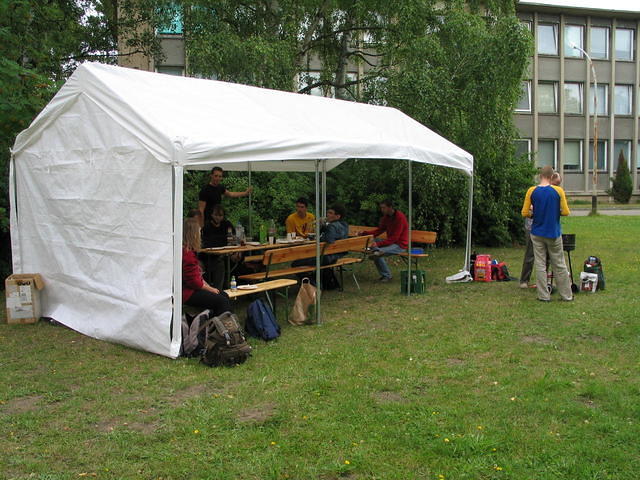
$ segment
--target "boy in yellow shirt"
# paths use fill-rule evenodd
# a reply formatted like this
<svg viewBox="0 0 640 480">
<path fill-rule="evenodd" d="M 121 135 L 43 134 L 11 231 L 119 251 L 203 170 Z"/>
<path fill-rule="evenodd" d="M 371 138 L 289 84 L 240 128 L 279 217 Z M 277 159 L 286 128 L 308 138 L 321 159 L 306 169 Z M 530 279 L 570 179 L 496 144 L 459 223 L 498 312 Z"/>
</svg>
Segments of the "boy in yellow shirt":
<svg viewBox="0 0 640 480">
<path fill-rule="evenodd" d="M 308 203 L 307 198 L 301 197 L 296 200 L 296 211 L 287 217 L 286 222 L 286 229 L 287 233 L 295 233 L 296 237 L 307 238 L 309 234 L 314 232 L 315 216 L 307 211 Z"/>
</svg>

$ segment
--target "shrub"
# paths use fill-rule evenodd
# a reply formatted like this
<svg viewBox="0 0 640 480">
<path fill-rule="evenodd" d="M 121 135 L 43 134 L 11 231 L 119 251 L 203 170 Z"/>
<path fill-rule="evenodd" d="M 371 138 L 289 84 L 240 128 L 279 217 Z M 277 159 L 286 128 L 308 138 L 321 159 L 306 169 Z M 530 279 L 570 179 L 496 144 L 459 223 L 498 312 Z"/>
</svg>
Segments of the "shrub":
<svg viewBox="0 0 640 480">
<path fill-rule="evenodd" d="M 615 178 L 612 179 L 612 186 L 609 192 L 613 197 L 616 203 L 629 203 L 632 194 L 633 184 L 631 175 L 626 160 L 622 151 L 621 150 L 619 157 Z"/>
</svg>

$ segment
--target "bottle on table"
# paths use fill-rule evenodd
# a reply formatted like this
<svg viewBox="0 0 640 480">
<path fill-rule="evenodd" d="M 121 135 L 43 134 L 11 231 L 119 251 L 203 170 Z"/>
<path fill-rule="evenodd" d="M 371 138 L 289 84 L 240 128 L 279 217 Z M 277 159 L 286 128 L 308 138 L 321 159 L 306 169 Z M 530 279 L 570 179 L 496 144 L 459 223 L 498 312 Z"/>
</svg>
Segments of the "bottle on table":
<svg viewBox="0 0 640 480">
<path fill-rule="evenodd" d="M 236 291 L 237 289 L 237 284 L 235 276 L 232 276 L 230 282 L 230 288 L 232 291 Z"/>
<path fill-rule="evenodd" d="M 259 240 L 261 244 L 265 244 L 267 240 L 267 228 L 265 223 L 264 222 L 260 224 L 259 235 Z"/>
<path fill-rule="evenodd" d="M 227 246 L 231 246 L 234 245 L 235 241 L 234 240 L 234 236 L 231 227 L 228 227 L 227 232 L 226 238 L 226 242 Z"/>
<path fill-rule="evenodd" d="M 237 241 L 239 245 L 244 245 L 246 241 L 245 233 L 244 228 L 238 220 L 238 222 L 236 226 L 236 235 Z"/>
<path fill-rule="evenodd" d="M 269 228 L 268 231 L 269 243 L 271 244 L 275 244 L 276 228 L 274 220 L 270 220 Z"/>
</svg>

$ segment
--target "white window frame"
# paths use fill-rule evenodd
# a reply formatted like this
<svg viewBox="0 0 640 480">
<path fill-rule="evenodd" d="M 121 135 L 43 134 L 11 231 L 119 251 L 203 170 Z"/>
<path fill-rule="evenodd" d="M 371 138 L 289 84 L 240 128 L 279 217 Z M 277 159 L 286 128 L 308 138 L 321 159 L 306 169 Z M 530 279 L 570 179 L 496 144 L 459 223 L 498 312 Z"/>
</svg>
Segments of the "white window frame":
<svg viewBox="0 0 640 480">
<path fill-rule="evenodd" d="M 599 154 L 598 158 L 599 164 L 602 158 L 603 167 L 596 170 L 599 172 L 607 172 L 608 168 L 608 140 L 598 140 L 598 144 L 603 144 L 603 154 L 601 157 Z M 589 172 L 593 172 L 593 169 L 591 165 L 593 161 L 593 142 L 592 138 L 589 142 L 589 147 L 588 170 Z"/>
<path fill-rule="evenodd" d="M 564 89 L 565 93 L 564 98 L 564 104 L 565 114 L 576 115 L 582 115 L 584 112 L 583 99 L 584 95 L 583 90 L 583 83 L 579 82 L 564 82 Z M 573 86 L 577 87 L 578 91 L 578 95 L 579 105 L 578 111 L 574 112 L 575 111 L 569 112 L 567 106 L 567 97 L 568 99 L 567 90 L 567 86 Z"/>
<path fill-rule="evenodd" d="M 528 80 L 527 81 L 523 81 L 521 82 L 522 90 L 522 94 L 519 100 L 520 101 L 524 95 L 526 93 L 527 99 L 527 105 L 528 105 L 526 109 L 519 108 L 518 109 L 519 105 L 516 105 L 515 111 L 518 112 L 531 112 L 531 82 L 532 81 Z M 524 92 L 526 86 L 526 92 L 525 91 Z"/>
<path fill-rule="evenodd" d="M 580 49 L 584 48 L 584 25 L 569 24 L 564 25 L 563 40 L 564 56 L 572 58 L 582 58 L 583 54 L 581 50 L 575 49 L 571 46 L 571 43 L 575 43 Z M 574 42 L 570 40 L 570 36 L 568 34 L 568 30 L 572 29 L 579 29 L 580 33 L 579 42 Z"/>
<path fill-rule="evenodd" d="M 615 60 L 620 61 L 633 61 L 634 57 L 634 30 L 629 28 L 615 28 Z M 619 43 L 618 32 L 629 32 L 631 37 L 628 45 L 629 49 L 628 51 L 629 55 L 624 57 L 618 58 L 618 47 Z"/>
<path fill-rule="evenodd" d="M 539 139 L 538 142 L 538 151 L 536 152 L 535 165 L 536 167 L 540 167 L 542 166 L 538 164 L 538 155 L 540 144 L 543 143 L 553 142 L 553 161 L 552 166 L 555 170 L 557 164 L 558 150 L 557 139 Z"/>
<path fill-rule="evenodd" d="M 604 91 L 603 99 L 598 98 L 598 116 L 608 116 L 608 84 L 604 84 L 598 83 L 598 91 Z M 594 85 L 592 82 L 590 91 L 591 93 L 589 100 L 589 115 L 593 116 L 594 106 L 594 96 L 598 92 L 594 93 L 595 90 Z"/>
<path fill-rule="evenodd" d="M 538 113 L 543 114 L 558 114 L 558 82 L 550 82 L 542 81 L 538 82 L 537 109 Z M 542 85 L 549 86 L 549 85 L 553 87 L 553 94 L 554 106 L 553 111 L 544 111 L 540 109 L 540 88 Z"/>
<path fill-rule="evenodd" d="M 614 115 L 628 116 L 632 115 L 633 110 L 633 85 L 616 84 L 614 87 Z M 626 110 L 621 112 L 618 109 L 618 93 L 623 91 L 627 92 Z"/>
<path fill-rule="evenodd" d="M 595 30 L 606 30 L 605 41 L 605 55 L 604 57 L 596 55 L 591 47 L 590 56 L 594 59 L 607 60 L 610 56 L 610 28 L 605 26 L 592 26 L 590 30 L 590 44 L 592 47 L 594 43 L 593 32 Z"/>
<path fill-rule="evenodd" d="M 540 23 L 537 25 L 536 38 L 536 47 L 538 55 L 558 56 L 558 24 L 554 23 Z M 542 37 L 541 31 L 543 30 L 548 31 L 548 29 L 552 29 L 555 48 L 553 52 L 546 51 L 542 52 L 540 49 L 540 40 Z"/>
<path fill-rule="evenodd" d="M 563 158 L 563 168 L 565 172 L 570 173 L 582 173 L 583 169 L 583 141 L 578 139 L 565 139 L 564 144 L 564 150 L 565 154 Z M 567 143 L 578 143 L 578 168 L 574 169 L 575 168 L 567 169 L 566 166 L 567 166 L 566 159 Z"/>
</svg>

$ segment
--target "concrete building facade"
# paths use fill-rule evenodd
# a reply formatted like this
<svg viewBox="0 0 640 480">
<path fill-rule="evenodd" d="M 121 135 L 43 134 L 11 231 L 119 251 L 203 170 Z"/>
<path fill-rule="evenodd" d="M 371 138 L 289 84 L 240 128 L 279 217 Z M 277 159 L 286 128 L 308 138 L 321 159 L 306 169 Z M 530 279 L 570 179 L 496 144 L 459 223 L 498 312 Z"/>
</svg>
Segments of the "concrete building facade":
<svg viewBox="0 0 640 480">
<path fill-rule="evenodd" d="M 535 41 L 535 50 L 530 66 L 528 78 L 523 82 L 523 94 L 514 114 L 516 126 L 521 134 L 516 147 L 520 154 L 530 153 L 538 166 L 550 164 L 563 173 L 565 190 L 573 197 L 588 196 L 594 192 L 605 196 L 617 169 L 620 152 L 624 155 L 632 174 L 634 195 L 639 195 L 640 150 L 639 139 L 640 89 L 640 62 L 638 56 L 640 49 L 640 11 L 612 11 L 519 2 L 516 15 L 530 28 Z M 594 190 L 594 126 L 597 117 L 597 159 Z"/>
</svg>

